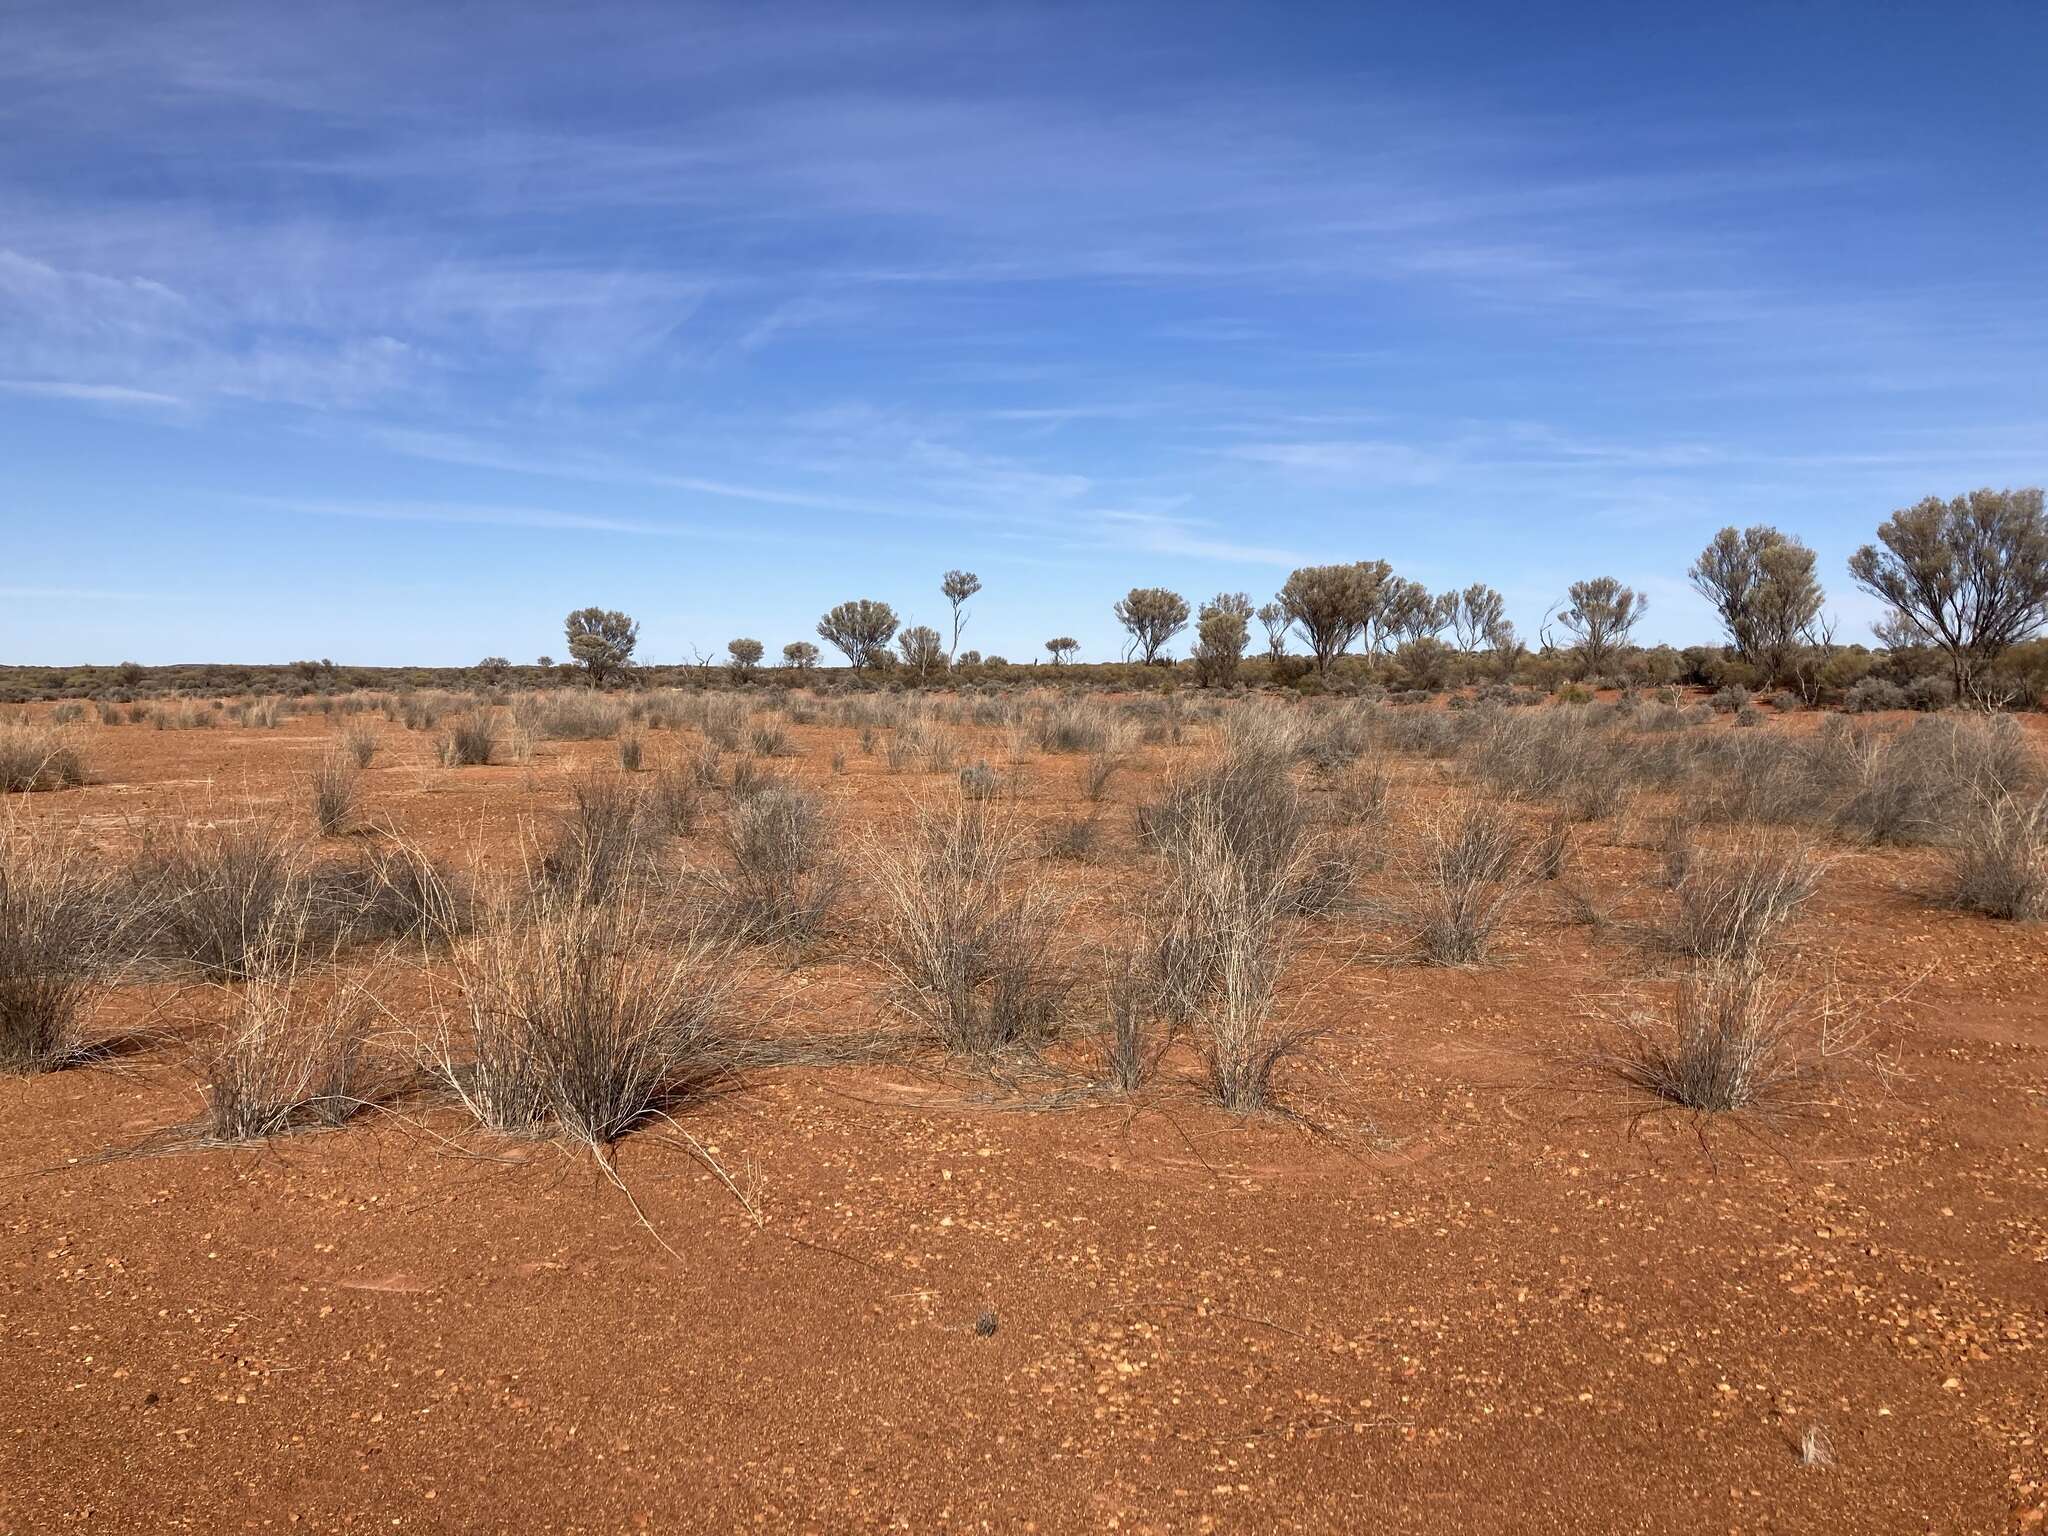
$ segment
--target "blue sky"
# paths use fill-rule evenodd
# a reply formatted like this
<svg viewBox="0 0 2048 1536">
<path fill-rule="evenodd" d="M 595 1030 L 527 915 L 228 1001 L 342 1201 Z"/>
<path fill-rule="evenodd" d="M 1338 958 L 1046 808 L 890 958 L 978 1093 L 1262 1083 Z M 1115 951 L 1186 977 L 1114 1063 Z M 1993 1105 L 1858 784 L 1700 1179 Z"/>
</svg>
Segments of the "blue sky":
<svg viewBox="0 0 2048 1536">
<path fill-rule="evenodd" d="M 1979 485 L 2038 484 L 2048 472 L 2048 13 L 2037 4 L 1119 6 L 145 5 L 0 3 L 0 662 L 287 660 L 454 663 L 562 652 L 561 614 L 594 601 L 641 617 L 643 660 L 674 661 L 749 634 L 778 650 L 842 597 L 875 596 L 936 625 L 941 572 L 968 566 L 985 582 L 963 643 L 1022 659 L 1067 632 L 1096 660 L 1119 651 L 1110 602 L 1133 584 L 1269 595 L 1295 563 L 1378 557 L 1433 587 L 1489 581 L 1527 635 L 1573 577 L 1612 572 L 1650 593 L 1646 639 L 1712 635 L 1683 570 L 1717 526 L 1768 520 L 1813 544 L 1848 639 L 1875 615 L 1842 564 L 1893 507 Z"/>
</svg>

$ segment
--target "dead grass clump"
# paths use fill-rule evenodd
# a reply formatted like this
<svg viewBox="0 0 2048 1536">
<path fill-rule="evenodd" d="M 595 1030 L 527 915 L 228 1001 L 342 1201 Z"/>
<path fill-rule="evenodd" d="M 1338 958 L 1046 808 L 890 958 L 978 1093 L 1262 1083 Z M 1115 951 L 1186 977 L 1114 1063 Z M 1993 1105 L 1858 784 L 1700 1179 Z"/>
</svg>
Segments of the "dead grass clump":
<svg viewBox="0 0 2048 1536">
<path fill-rule="evenodd" d="M 1294 752 L 1321 775 L 1333 776 L 1343 772 L 1370 748 L 1371 738 L 1365 717 L 1350 709 L 1325 711 L 1311 726 L 1300 732 Z"/>
<path fill-rule="evenodd" d="M 1789 998 L 1760 970 L 1754 966 L 1705 963 L 1681 979 L 1669 1015 L 1635 1013 L 1621 1020 L 1612 1038 L 1596 1055 L 1595 1064 L 1665 1104 L 1703 1113 L 1723 1113 L 1767 1107 L 1816 1073 L 1829 1057 L 1845 1048 L 1843 1029 L 1831 999 L 1803 1003 Z"/>
<path fill-rule="evenodd" d="M 684 769 L 667 769 L 654 774 L 643 796 L 643 810 L 647 826 L 658 834 L 670 837 L 686 837 L 695 830 L 701 799 L 698 780 Z"/>
<path fill-rule="evenodd" d="M 1107 1084 L 1120 1093 L 1134 1093 L 1155 1075 L 1173 1036 L 1161 1021 L 1159 988 L 1139 955 L 1120 955 L 1109 970 L 1104 991 L 1104 1013 L 1099 1035 Z"/>
<path fill-rule="evenodd" d="M 0 823 L 0 1071 L 29 1073 L 57 1069 L 82 1059 L 89 1051 L 82 1027 L 87 1008 L 107 974 L 113 955 L 111 940 L 121 908 L 116 880 L 109 867 L 82 844 L 45 835 L 33 836 L 10 823 Z"/>
<path fill-rule="evenodd" d="M 623 772 L 634 773 L 641 771 L 644 761 L 645 747 L 644 738 L 636 733 L 628 733 L 620 736 L 617 743 L 617 755 L 620 768 Z"/>
<path fill-rule="evenodd" d="M 907 1017 L 930 1030 L 948 1050 L 975 1057 L 1050 1038 L 1064 1004 L 1069 983 L 1056 946 L 1062 909 L 1050 885 L 1031 876 L 1021 862 L 1022 838 L 985 803 L 961 800 L 946 809 L 920 811 L 903 848 L 871 851 L 870 862 L 881 897 L 880 955 L 891 976 L 893 1004 Z"/>
<path fill-rule="evenodd" d="M 1504 919 L 1531 879 L 1531 860 L 1521 830 L 1503 808 L 1481 802 L 1437 819 L 1427 829 L 1427 857 L 1415 891 L 1414 940 L 1419 956 L 1429 963 L 1459 966 L 1477 964 L 1485 958 Z"/>
<path fill-rule="evenodd" d="M 524 695 L 514 703 L 514 718 L 536 737 L 552 740 L 609 740 L 617 736 L 625 720 L 625 706 L 589 690 Z"/>
<path fill-rule="evenodd" d="M 749 750 L 760 757 L 777 758 L 796 756 L 799 751 L 787 729 L 779 721 L 765 720 L 753 725 L 748 734 Z"/>
<path fill-rule="evenodd" d="M 312 816 L 317 832 L 323 836 L 338 836 L 353 830 L 357 822 L 360 769 L 353 758 L 338 748 L 327 751 L 311 774 L 309 789 Z"/>
<path fill-rule="evenodd" d="M 808 943 L 820 931 L 838 892 L 844 872 L 832 846 L 832 827 L 816 794 L 784 781 L 776 781 L 732 801 L 719 838 L 727 867 L 712 877 L 728 924 L 735 935 L 752 942 Z"/>
<path fill-rule="evenodd" d="M 306 979 L 287 974 L 253 978 L 242 992 L 223 1040 L 204 1061 L 201 1072 L 206 1102 L 200 1128 L 210 1142 L 240 1142 L 267 1138 L 301 1130 L 342 1125 L 372 1102 L 364 1068 L 364 1054 L 369 1035 L 370 1002 L 358 985 L 333 986 L 322 1001 L 308 1000 Z M 277 947 L 288 953 L 295 947 L 286 941 Z"/>
<path fill-rule="evenodd" d="M 1274 993 L 1289 952 L 1288 914 L 1293 880 L 1255 859 L 1248 863 L 1233 843 L 1219 806 L 1204 806 L 1178 833 L 1169 853 L 1167 887 L 1147 915 L 1147 945 L 1158 1008 L 1169 1028 L 1190 1024 L 1205 1065 L 1205 1088 L 1218 1104 L 1234 1113 L 1254 1113 L 1270 1106 L 1273 1075 L 1281 1062 L 1307 1047 L 1309 1032 L 1283 1025 L 1274 1014 Z"/>
<path fill-rule="evenodd" d="M 341 750 L 358 769 L 368 769 L 375 756 L 378 745 L 377 735 L 367 724 L 357 723 L 348 726 L 341 731 L 338 739 Z"/>
<path fill-rule="evenodd" d="M 65 731 L 26 721 L 0 721 L 0 792 L 24 792 L 61 789 L 81 785 L 86 781 L 85 756 Z"/>
<path fill-rule="evenodd" d="M 1144 912 L 1146 969 L 1159 1016 L 1170 1031 L 1190 1026 L 1205 1063 L 1207 1092 L 1233 1112 L 1250 1113 L 1269 1106 L 1274 1072 L 1282 1060 L 1306 1047 L 1308 1032 L 1285 1025 L 1274 1014 L 1274 992 L 1292 944 L 1292 922 L 1320 881 L 1309 873 L 1316 851 L 1305 835 L 1305 811 L 1287 775 L 1285 757 L 1238 743 L 1216 765 L 1178 778 L 1141 819 L 1141 835 L 1163 854 L 1163 871 Z"/>
<path fill-rule="evenodd" d="M 747 709 L 744 701 L 732 697 L 706 696 L 699 701 L 698 723 L 700 731 L 710 744 L 722 750 L 737 751 L 740 746 L 741 734 L 747 723 Z"/>
<path fill-rule="evenodd" d="M 1258 887 L 1274 886 L 1285 909 L 1296 895 L 1309 839 L 1309 810 L 1287 772 L 1287 758 L 1277 751 L 1242 743 L 1205 767 L 1173 776 L 1160 799 L 1137 809 L 1137 826 L 1141 842 L 1173 859 L 1192 837 L 1220 838 L 1231 861 Z"/>
<path fill-rule="evenodd" d="M 1039 750 L 1049 753 L 1065 754 L 1101 751 L 1110 744 L 1111 722 L 1098 706 L 1086 699 L 1060 698 L 1049 703 L 1032 721 L 1032 740 Z"/>
<path fill-rule="evenodd" d="M 1333 816 L 1339 825 L 1354 827 L 1378 826 L 1385 820 L 1391 792 L 1391 776 L 1385 763 L 1375 758 L 1355 762 L 1336 782 L 1331 800 Z"/>
<path fill-rule="evenodd" d="M 1532 850 L 1531 867 L 1534 878 L 1547 882 L 1559 880 L 1569 872 L 1577 853 L 1577 836 L 1570 818 L 1562 813 L 1553 816 Z"/>
<path fill-rule="evenodd" d="M 357 863 L 315 871 L 315 884 L 329 909 L 345 913 L 347 938 L 357 941 L 442 945 L 469 931 L 474 920 L 474 898 L 468 879 L 438 863 L 417 846 L 401 840 L 375 845 Z"/>
<path fill-rule="evenodd" d="M 280 829 L 261 820 L 179 828 L 151 835 L 129 870 L 133 904 L 147 950 L 217 978 L 238 979 L 287 969 L 295 949 L 331 950 L 347 917 L 318 893 L 304 848 Z"/>
<path fill-rule="evenodd" d="M 1614 758 L 1597 758 L 1563 786 L 1561 797 L 1564 807 L 1573 820 L 1584 823 L 1608 820 L 1625 813 L 1634 802 L 1636 793 L 1625 764 Z"/>
<path fill-rule="evenodd" d="M 656 841 L 653 829 L 643 823 L 641 795 L 621 774 L 599 774 L 570 784 L 571 808 L 563 818 L 556 839 L 539 861 L 539 881 L 543 886 L 590 900 L 608 900 L 628 883 L 645 875 Z"/>
<path fill-rule="evenodd" d="M 1701 850 L 1673 886 L 1677 909 L 1667 935 L 1671 949 L 1698 960 L 1731 967 L 1759 967 L 1770 942 L 1813 894 L 1824 866 L 1805 845 L 1781 840 L 1759 839 L 1728 850 Z"/>
<path fill-rule="evenodd" d="M 1084 863 L 1093 856 L 1100 842 L 1100 825 L 1093 814 L 1053 820 L 1046 825 L 1042 834 L 1042 851 L 1046 857 Z"/>
<path fill-rule="evenodd" d="M 2048 916 L 2048 792 L 2029 795 L 2001 787 L 1980 790 L 1948 849 L 1947 899 L 1958 908 L 2008 920 L 2038 920 Z"/>
<path fill-rule="evenodd" d="M 730 940 L 716 934 L 699 913 L 679 926 L 671 912 L 658 915 L 636 896 L 610 901 L 572 887 L 498 901 L 478 937 L 455 952 L 462 1001 L 440 1017 L 427 1049 L 428 1068 L 486 1128 L 513 1134 L 539 1134 L 554 1126 L 599 1149 L 704 1088 L 725 1070 L 719 1043 L 739 970 Z"/>
<path fill-rule="evenodd" d="M 496 725 L 488 710 L 477 710 L 451 720 L 448 731 L 436 741 L 437 758 L 442 766 L 481 766 L 490 764 L 496 745 Z"/>
</svg>

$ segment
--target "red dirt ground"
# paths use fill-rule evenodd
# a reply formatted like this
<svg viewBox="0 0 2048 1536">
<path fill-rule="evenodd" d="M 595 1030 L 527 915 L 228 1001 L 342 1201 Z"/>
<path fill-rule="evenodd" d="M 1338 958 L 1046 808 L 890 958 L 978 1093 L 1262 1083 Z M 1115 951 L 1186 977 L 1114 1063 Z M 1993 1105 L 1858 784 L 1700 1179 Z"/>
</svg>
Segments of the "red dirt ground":
<svg viewBox="0 0 2048 1536">
<path fill-rule="evenodd" d="M 761 1223 L 668 1134 L 628 1138 L 617 1163 L 659 1243 L 586 1152 L 484 1138 L 442 1110 L 255 1146 L 105 1158 L 192 1114 L 197 1093 L 176 1047 L 0 1087 L 0 1531 L 361 1530 L 1988 1532 L 2042 1530 L 2048 1493 L 2048 932 L 1942 911 L 1924 896 L 1931 855 L 1843 849 L 1793 936 L 1873 1012 L 1896 1072 L 1856 1073 L 1800 1116 L 1695 1129 L 1560 1067 L 1622 991 L 1657 984 L 1614 931 L 1571 926 L 1538 894 L 1491 966 L 1452 972 L 1349 963 L 1343 918 L 1300 963 L 1290 1006 L 1327 1031 L 1288 1091 L 1337 1135 L 1227 1116 L 1171 1081 L 1126 1104 L 1025 1112 L 979 1079 L 924 1066 L 763 1072 L 682 1121 L 754 1197 Z M 288 813 L 330 727 L 314 717 L 266 730 L 89 729 L 92 786 L 30 797 L 24 814 L 120 845 L 147 820 L 262 810 Z M 521 819 L 565 804 L 565 777 L 610 745 L 545 746 L 531 766 L 440 770 L 422 738 L 380 721 L 373 810 L 450 855 L 515 858 Z M 947 782 L 887 772 L 841 729 L 797 727 L 803 773 L 854 829 Z M 781 1015 L 820 1025 L 873 1023 L 878 993 L 856 929 L 825 959 L 768 977 Z M 1089 937 L 1133 890 L 1128 807 L 1166 757 L 1112 785 L 1108 851 L 1074 876 Z M 117 990 L 101 1019 L 199 1031 L 220 1014 L 215 992 L 161 984 Z M 1627 824 L 1594 828 L 1586 863 L 1604 891 L 1649 881 L 1649 835 Z M 1020 809 L 1032 818 L 1079 810 L 1079 759 L 1028 759 Z M 1439 794 L 1440 766 L 1403 762 L 1397 805 Z M 1802 1466 L 1797 1442 L 1823 1425 L 1834 1465 Z M 652 760 L 679 761 L 695 738 L 654 734 Z"/>
</svg>

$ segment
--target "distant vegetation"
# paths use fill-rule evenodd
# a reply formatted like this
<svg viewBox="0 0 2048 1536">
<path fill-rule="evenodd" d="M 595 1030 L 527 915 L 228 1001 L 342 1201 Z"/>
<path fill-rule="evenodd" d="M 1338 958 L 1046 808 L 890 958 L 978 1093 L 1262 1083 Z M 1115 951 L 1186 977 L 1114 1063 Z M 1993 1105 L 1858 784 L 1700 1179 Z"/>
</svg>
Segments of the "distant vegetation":
<svg viewBox="0 0 2048 1536">
<path fill-rule="evenodd" d="M 1769 525 L 1720 529 L 1686 574 L 1721 620 L 1719 644 L 1638 646 L 1633 635 L 1648 606 L 1642 591 L 1609 574 L 1577 580 L 1545 615 L 1532 647 L 1507 619 L 1501 594 L 1482 583 L 1435 594 L 1376 560 L 1307 567 L 1292 572 L 1271 601 L 1255 607 L 1247 593 L 1220 593 L 1194 609 L 1183 595 L 1161 587 L 1134 587 L 1112 607 L 1127 640 L 1117 661 L 1082 663 L 1076 639 L 1061 634 L 1044 641 L 1045 661 L 1021 665 L 958 646 L 982 583 L 972 571 L 948 570 L 937 588 L 948 606 L 948 631 L 903 621 L 889 602 L 857 597 L 821 616 L 815 633 L 843 657 L 844 667 L 822 670 L 820 646 L 804 638 L 780 646 L 781 666 L 768 666 L 763 641 L 736 637 L 722 654 L 674 664 L 635 662 L 639 626 L 627 613 L 591 606 L 565 620 L 566 663 L 544 655 L 528 666 L 490 655 L 472 667 L 349 668 L 324 660 L 275 665 L 0 667 L 0 702 L 240 695 L 316 696 L 356 690 L 540 688 L 579 679 L 594 688 L 726 684 L 916 687 L 1000 684 L 1056 669 L 1065 680 L 1113 688 L 1280 686 L 1302 692 L 1421 694 L 1457 689 L 1703 688 L 1786 707 L 1828 705 L 1863 710 L 1951 706 L 2039 707 L 2048 691 L 2048 539 L 2041 489 L 2029 488 L 1929 499 L 1893 514 L 1848 563 L 1853 582 L 1887 606 L 1874 647 L 1838 642 L 1810 548 Z M 1254 620 L 1264 640 L 1263 654 L 1251 655 Z"/>
</svg>

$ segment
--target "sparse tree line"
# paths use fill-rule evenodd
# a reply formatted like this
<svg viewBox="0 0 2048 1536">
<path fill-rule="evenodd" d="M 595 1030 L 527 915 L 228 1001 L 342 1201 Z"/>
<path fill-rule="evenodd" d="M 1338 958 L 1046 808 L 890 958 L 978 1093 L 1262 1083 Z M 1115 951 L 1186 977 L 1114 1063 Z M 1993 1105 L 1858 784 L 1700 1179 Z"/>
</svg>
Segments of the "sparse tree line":
<svg viewBox="0 0 2048 1536">
<path fill-rule="evenodd" d="M 1302 567 L 1262 606 L 1242 592 L 1221 592 L 1197 607 L 1166 587 L 1134 587 L 1111 609 L 1126 637 L 1121 662 L 1136 668 L 1179 667 L 1171 647 L 1193 627 L 1186 661 L 1199 687 L 1278 683 L 1309 689 L 1366 681 L 1424 692 L 1488 682 L 1552 687 L 1577 682 L 1785 689 L 1810 703 L 1864 689 L 1876 707 L 1916 685 L 1916 702 L 2042 703 L 2048 684 L 2048 643 L 2027 644 L 2048 625 L 2048 524 L 2039 487 L 1924 500 L 1894 513 L 1847 563 L 1854 584 L 1886 605 L 1875 633 L 1883 651 L 1837 643 L 1812 549 L 1769 525 L 1721 528 L 1686 573 L 1714 610 L 1726 637 L 1721 647 L 1637 647 L 1631 637 L 1648 608 L 1645 594 L 1606 574 L 1577 581 L 1544 616 L 1534 648 L 1516 632 L 1500 593 L 1482 582 L 1436 594 L 1377 560 Z M 1005 658 L 959 649 L 981 581 L 973 572 L 952 569 L 940 581 L 948 631 L 902 620 L 890 603 L 862 597 L 837 604 L 820 618 L 815 631 L 857 677 L 885 674 L 893 685 L 1001 677 L 1014 669 Z M 639 625 L 626 613 L 589 606 L 565 621 L 566 663 L 539 657 L 542 679 L 571 671 L 602 688 L 633 676 Z M 745 683 L 763 676 L 766 647 L 758 638 L 736 637 L 720 656 L 696 655 L 695 677 Z M 362 671 L 323 661 L 291 664 L 289 692 L 330 691 Z M 781 646 L 781 674 L 812 674 L 825 654 L 811 639 Z M 487 657 L 471 671 L 488 687 L 533 677 L 501 657 Z M 1050 666 L 1073 667 L 1081 649 L 1072 635 L 1056 635 L 1043 644 Z M 126 663 L 109 671 L 123 689 L 136 690 L 151 670 Z M 214 667 L 200 687 L 250 685 L 222 674 L 259 670 Z M 0 698 L 37 695 L 0 672 Z M 44 683 L 44 696 L 75 696 L 77 688 Z M 1264 641 L 1262 657 L 1251 656 L 1254 620 Z"/>
</svg>

